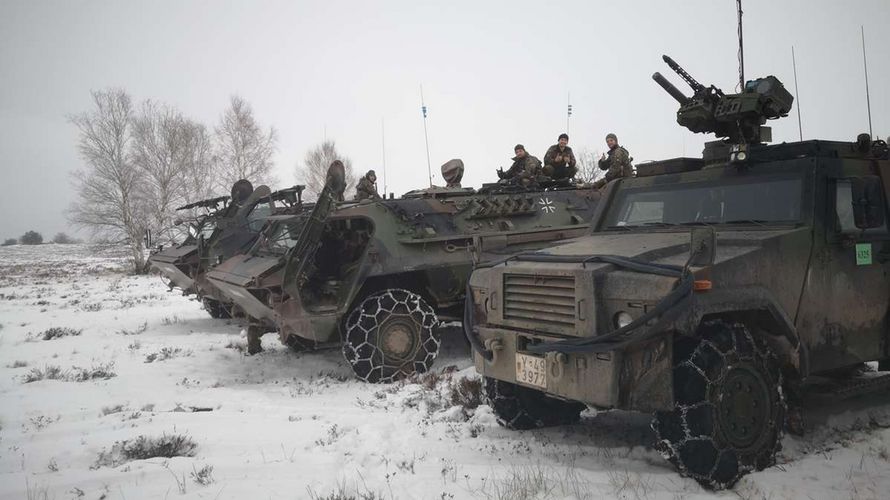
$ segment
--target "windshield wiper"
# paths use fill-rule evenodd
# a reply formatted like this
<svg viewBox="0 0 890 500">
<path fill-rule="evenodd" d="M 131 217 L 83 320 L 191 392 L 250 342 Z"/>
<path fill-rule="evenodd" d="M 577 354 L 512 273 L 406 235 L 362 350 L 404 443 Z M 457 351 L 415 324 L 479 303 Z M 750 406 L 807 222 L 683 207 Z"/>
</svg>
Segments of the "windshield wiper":
<svg viewBox="0 0 890 500">
<path fill-rule="evenodd" d="M 776 221 L 771 221 L 755 219 L 738 219 L 722 222 L 727 225 L 734 224 L 752 224 L 763 227 L 768 227 L 767 223 Z"/>
</svg>

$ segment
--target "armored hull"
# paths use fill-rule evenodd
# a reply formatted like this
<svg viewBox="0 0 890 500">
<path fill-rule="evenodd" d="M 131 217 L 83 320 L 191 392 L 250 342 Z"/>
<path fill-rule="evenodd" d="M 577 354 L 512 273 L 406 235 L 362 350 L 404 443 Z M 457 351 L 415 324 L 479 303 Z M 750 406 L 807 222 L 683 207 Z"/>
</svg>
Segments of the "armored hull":
<svg viewBox="0 0 890 500">
<path fill-rule="evenodd" d="M 555 241 L 585 235 L 600 193 L 584 189 L 564 189 L 550 191 L 479 194 L 464 190 L 442 190 L 413 193 L 399 199 L 332 205 L 330 211 L 277 220 L 248 254 L 231 258 L 208 273 L 208 279 L 248 316 L 254 329 L 278 332 L 283 342 L 313 345 L 341 341 L 341 332 L 346 345 L 357 327 L 345 324 L 346 315 L 359 314 L 363 301 L 396 289 L 408 293 L 403 300 L 429 307 L 436 322 L 459 318 L 468 277 L 478 259 L 495 258 L 516 250 L 544 246 Z M 416 361 L 422 342 L 400 325 L 392 349 L 406 349 L 401 358 Z M 401 365 L 399 375 L 416 371 L 417 363 L 410 368 Z M 362 377 L 376 380 L 388 377 Z M 374 353 L 383 360 L 385 353 Z"/>
</svg>

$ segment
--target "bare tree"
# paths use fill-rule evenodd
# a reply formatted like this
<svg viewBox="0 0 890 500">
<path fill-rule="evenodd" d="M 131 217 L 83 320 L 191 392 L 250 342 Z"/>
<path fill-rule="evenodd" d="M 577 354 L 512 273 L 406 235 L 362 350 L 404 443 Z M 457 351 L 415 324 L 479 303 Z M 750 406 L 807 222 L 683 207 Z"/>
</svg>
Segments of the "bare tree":
<svg viewBox="0 0 890 500">
<path fill-rule="evenodd" d="M 227 191 L 238 179 L 246 179 L 255 184 L 274 184 L 272 156 L 276 150 L 277 135 L 275 129 L 271 127 L 264 133 L 255 120 L 250 104 L 238 96 L 231 96 L 229 107 L 224 113 L 215 130 L 214 160 L 216 164 L 217 172 L 216 179 L 219 186 Z"/>
<path fill-rule="evenodd" d="M 86 166 L 74 174 L 73 180 L 79 199 L 70 207 L 69 218 L 72 223 L 87 228 L 96 236 L 120 239 L 128 244 L 136 273 L 144 270 L 144 250 L 142 237 L 145 228 L 143 215 L 140 210 L 138 193 L 143 179 L 140 170 L 133 165 L 128 150 L 131 139 L 131 128 L 133 112 L 130 96 L 120 88 L 92 92 L 93 110 L 72 116 L 70 120 L 79 130 L 78 150 Z"/>
<path fill-rule="evenodd" d="M 594 183 L 605 175 L 605 171 L 599 170 L 598 163 L 600 151 L 591 151 L 585 148 L 580 150 L 576 155 L 577 165 L 578 171 L 574 178 L 585 183 Z"/>
<path fill-rule="evenodd" d="M 174 223 L 176 208 L 190 201 L 206 198 L 211 188 L 207 180 L 212 177 L 209 154 L 209 143 L 204 127 L 186 118 L 177 110 L 147 100 L 141 108 L 139 115 L 133 119 L 133 131 L 132 156 L 134 165 L 141 170 L 146 182 L 138 195 L 147 219 L 146 224 L 159 241 L 173 242 L 179 234 Z"/>
<path fill-rule="evenodd" d="M 344 164 L 346 176 L 346 187 L 347 191 L 357 183 L 357 178 L 350 159 L 338 153 L 334 140 L 326 140 L 308 151 L 305 156 L 302 164 L 298 163 L 295 169 L 295 176 L 297 182 L 306 186 L 307 199 L 317 198 L 324 186 L 328 168 L 334 160 L 341 160 Z"/>
</svg>

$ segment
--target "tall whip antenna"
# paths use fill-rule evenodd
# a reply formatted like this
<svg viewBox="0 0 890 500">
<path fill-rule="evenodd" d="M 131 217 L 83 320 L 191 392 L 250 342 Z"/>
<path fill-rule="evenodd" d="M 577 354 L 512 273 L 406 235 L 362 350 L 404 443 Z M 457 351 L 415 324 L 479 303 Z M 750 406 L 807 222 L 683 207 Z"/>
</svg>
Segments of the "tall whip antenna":
<svg viewBox="0 0 890 500">
<path fill-rule="evenodd" d="M 739 65 L 739 91 L 744 90 L 745 79 L 744 76 L 744 65 L 743 42 L 742 16 L 743 14 L 742 9 L 741 0 L 737 0 L 738 26 L 738 35 L 739 49 L 738 53 Z"/>
<path fill-rule="evenodd" d="M 567 95 L 567 119 L 566 132 L 568 135 L 569 131 L 569 124 L 570 118 L 572 115 L 572 106 L 570 98 L 570 91 Z"/>
<path fill-rule="evenodd" d="M 796 61 L 794 49 L 794 46 L 792 46 L 792 55 L 793 69 L 795 89 L 795 100 L 794 102 L 797 109 L 798 120 L 799 126 L 799 133 L 800 139 L 802 142 L 802 126 L 800 104 L 800 99 L 799 95 L 797 74 L 796 67 Z"/>
<path fill-rule="evenodd" d="M 422 106 L 422 110 L 424 122 L 424 131 L 426 146 L 427 161 L 428 165 L 429 186 L 432 187 L 432 178 L 430 157 L 429 150 L 429 146 L 427 128 L 427 108 L 425 104 L 423 96 L 422 86 L 421 84 L 420 89 Z"/>
<path fill-rule="evenodd" d="M 870 98 L 868 80 L 868 75 L 866 53 L 865 41 L 864 34 L 864 26 L 861 25 L 861 32 L 862 46 L 863 58 L 865 77 L 866 97 L 867 101 L 868 121 L 869 125 L 869 136 L 873 138 L 872 127 L 872 123 L 870 103 Z"/>
<path fill-rule="evenodd" d="M 381 118 L 381 126 L 382 148 L 382 155 L 383 177 L 383 188 L 384 198 L 386 197 L 387 189 L 386 165 L 385 154 L 385 133 L 384 120 L 385 119 Z"/>
</svg>

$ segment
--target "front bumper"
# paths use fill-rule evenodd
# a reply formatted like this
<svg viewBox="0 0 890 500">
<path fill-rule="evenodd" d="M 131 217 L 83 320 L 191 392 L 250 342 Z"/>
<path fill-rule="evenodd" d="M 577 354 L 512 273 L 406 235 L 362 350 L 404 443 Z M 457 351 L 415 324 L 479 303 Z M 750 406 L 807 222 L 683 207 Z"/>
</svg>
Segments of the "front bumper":
<svg viewBox="0 0 890 500">
<path fill-rule="evenodd" d="M 525 349 L 528 344 L 544 341 L 556 341 L 560 338 L 498 328 L 478 327 L 478 334 L 482 342 L 495 353 L 490 362 L 477 353 L 473 353 L 477 371 L 485 376 L 517 384 L 517 353 L 543 357 L 546 374 L 545 388 L 530 387 L 564 399 L 578 401 L 600 408 L 614 408 L 649 412 L 673 409 L 672 358 L 672 343 L 668 335 L 623 350 L 595 353 L 549 353 L 545 356 L 531 354 Z"/>
<path fill-rule="evenodd" d="M 171 281 L 172 285 L 181 289 L 184 294 L 190 294 L 195 292 L 194 284 L 194 280 L 186 274 L 173 263 L 152 260 L 150 265 Z"/>
</svg>

